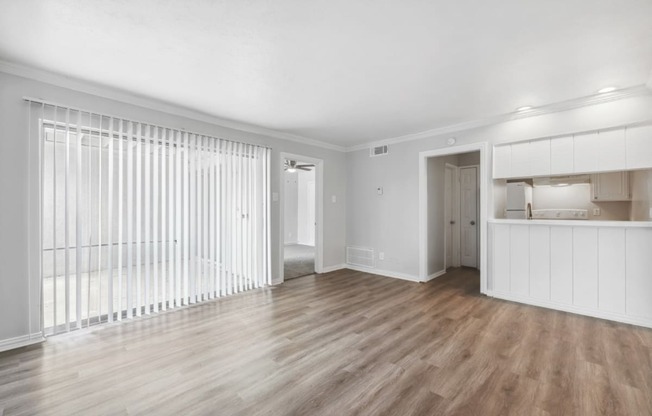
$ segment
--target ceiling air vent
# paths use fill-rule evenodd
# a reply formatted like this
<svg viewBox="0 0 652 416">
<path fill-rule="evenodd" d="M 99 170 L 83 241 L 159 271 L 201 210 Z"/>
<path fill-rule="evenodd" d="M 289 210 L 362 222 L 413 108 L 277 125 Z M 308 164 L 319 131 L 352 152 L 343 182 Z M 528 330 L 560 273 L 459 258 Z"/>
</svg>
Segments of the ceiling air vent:
<svg viewBox="0 0 652 416">
<path fill-rule="evenodd" d="M 370 149 L 370 157 L 373 157 L 385 155 L 388 153 L 388 146 L 386 145 L 381 145 L 383 146 L 379 146 L 371 148 Z"/>
</svg>

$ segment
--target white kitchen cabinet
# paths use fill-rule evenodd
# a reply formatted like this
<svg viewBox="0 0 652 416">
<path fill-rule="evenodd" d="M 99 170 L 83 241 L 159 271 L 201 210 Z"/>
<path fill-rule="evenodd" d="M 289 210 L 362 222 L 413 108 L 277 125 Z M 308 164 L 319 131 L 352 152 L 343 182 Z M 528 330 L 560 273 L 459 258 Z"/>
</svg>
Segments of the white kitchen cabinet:
<svg viewBox="0 0 652 416">
<path fill-rule="evenodd" d="M 571 227 L 551 227 L 550 234 L 550 296 L 552 301 L 562 304 L 570 305 L 573 301 L 573 231 Z"/>
<path fill-rule="evenodd" d="M 608 172 L 591 175 L 591 197 L 592 201 L 627 201 L 631 200 L 631 196 L 629 180 L 629 172 Z"/>
<path fill-rule="evenodd" d="M 626 156 L 625 129 L 620 128 L 616 130 L 602 131 L 598 133 L 598 171 L 607 171 L 626 170 Z"/>
<path fill-rule="evenodd" d="M 529 245 L 530 251 L 529 255 L 530 273 L 530 280 L 529 284 L 530 290 L 530 296 L 537 299 L 550 300 L 550 227 L 544 226 L 532 226 L 530 229 L 530 238 Z"/>
<path fill-rule="evenodd" d="M 554 138 L 550 140 L 550 170 L 552 175 L 573 173 L 574 169 L 574 145 L 572 136 Z"/>
<path fill-rule="evenodd" d="M 581 227 L 575 227 L 573 230 L 573 305 L 586 308 L 596 309 L 598 306 L 598 232 L 597 228 Z"/>
<path fill-rule="evenodd" d="M 493 156 L 494 178 L 505 178 L 510 176 L 511 166 L 511 145 L 501 145 L 499 146 L 495 146 Z"/>
<path fill-rule="evenodd" d="M 598 166 L 598 132 L 593 133 L 581 134 L 573 136 L 574 146 L 573 158 L 574 162 L 574 173 L 580 173 L 595 172 L 599 171 Z"/>
<path fill-rule="evenodd" d="M 531 176 L 530 149 L 530 142 L 523 142 L 513 143 L 511 146 L 511 167 L 509 175 L 511 177 L 526 177 Z"/>
<path fill-rule="evenodd" d="M 635 169 L 652 168 L 652 125 L 646 125 L 644 126 L 628 127 L 625 132 L 626 152 L 626 163 L 627 169 Z"/>
<path fill-rule="evenodd" d="M 533 176 L 547 176 L 551 174 L 551 143 L 550 139 L 542 139 L 540 140 L 535 140 L 530 142 L 529 151 L 529 162 L 531 174 Z"/>
<path fill-rule="evenodd" d="M 652 319 L 652 257 L 651 253 L 652 241 L 652 229 L 646 228 L 639 229 L 628 229 L 626 235 L 626 290 L 627 314 L 645 318 Z"/>
<path fill-rule="evenodd" d="M 530 227 L 526 225 L 511 225 L 510 230 L 510 293 L 529 296 L 529 277 L 530 267 L 529 260 L 530 256 L 529 245 L 530 240 L 529 231 Z"/>
<path fill-rule="evenodd" d="M 495 224 L 493 233 L 494 237 L 494 253 L 493 272 L 492 277 L 494 290 L 498 292 L 508 293 L 510 290 L 510 225 Z M 499 246 L 502 249 L 496 250 Z"/>
<path fill-rule="evenodd" d="M 599 300 L 598 305 L 600 310 L 611 312 L 624 314 L 626 311 L 626 284 L 623 271 L 626 270 L 625 255 L 626 240 L 625 233 L 625 229 L 619 228 L 601 228 L 598 235 L 599 241 L 598 251 L 599 257 L 598 270 L 599 268 Z"/>
</svg>

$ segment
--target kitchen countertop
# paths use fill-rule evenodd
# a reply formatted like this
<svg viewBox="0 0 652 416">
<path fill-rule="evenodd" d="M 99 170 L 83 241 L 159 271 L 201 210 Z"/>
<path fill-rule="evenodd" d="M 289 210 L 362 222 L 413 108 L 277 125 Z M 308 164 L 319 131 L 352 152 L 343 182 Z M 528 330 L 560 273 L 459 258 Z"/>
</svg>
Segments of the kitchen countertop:
<svg viewBox="0 0 652 416">
<path fill-rule="evenodd" d="M 589 227 L 614 227 L 637 228 L 652 228 L 652 221 L 603 221 L 581 220 L 535 220 L 513 219 L 489 219 L 488 223 L 504 224 L 527 225 L 571 226 L 574 227 L 578 226 Z"/>
</svg>

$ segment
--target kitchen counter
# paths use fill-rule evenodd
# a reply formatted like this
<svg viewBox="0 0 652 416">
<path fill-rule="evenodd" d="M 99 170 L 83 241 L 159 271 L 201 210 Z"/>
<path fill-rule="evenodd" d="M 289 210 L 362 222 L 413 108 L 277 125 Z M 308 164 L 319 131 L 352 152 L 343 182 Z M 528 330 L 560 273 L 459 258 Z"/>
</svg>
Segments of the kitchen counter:
<svg viewBox="0 0 652 416">
<path fill-rule="evenodd" d="M 638 325 L 652 328 L 652 257 L 649 252 L 652 245 L 652 221 L 529 220 L 507 219 L 493 219 L 488 222 L 488 295 L 514 301 Z"/>
<path fill-rule="evenodd" d="M 544 220 L 504 219 L 489 219 L 489 223 L 502 224 L 529 225 L 567 226 L 572 227 L 612 227 L 635 228 L 652 228 L 652 221 L 602 221 L 580 220 Z"/>
</svg>

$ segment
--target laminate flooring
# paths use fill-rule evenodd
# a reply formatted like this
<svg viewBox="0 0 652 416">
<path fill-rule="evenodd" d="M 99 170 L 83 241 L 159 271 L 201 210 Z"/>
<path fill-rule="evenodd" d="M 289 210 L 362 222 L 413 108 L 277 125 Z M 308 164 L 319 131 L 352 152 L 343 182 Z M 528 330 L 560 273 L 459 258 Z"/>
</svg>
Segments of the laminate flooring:
<svg viewBox="0 0 652 416">
<path fill-rule="evenodd" d="M 292 280 L 278 286 L 253 291 L 152 316 L 52 337 L 45 343 L 0 353 L 0 414 L 97 415 L 129 414 L 188 415 L 652 415 L 652 330 L 489 298 L 479 294 L 479 276 L 474 269 L 455 269 L 429 283 L 421 284 L 346 270 Z"/>
</svg>

